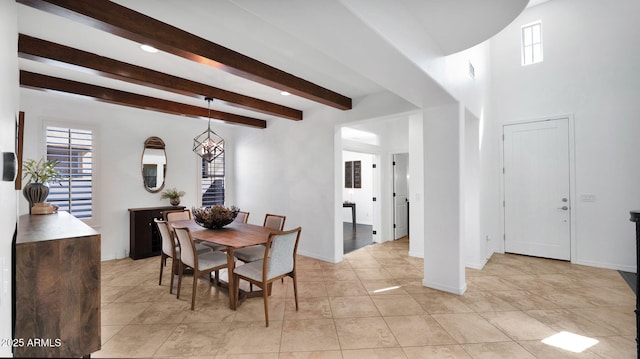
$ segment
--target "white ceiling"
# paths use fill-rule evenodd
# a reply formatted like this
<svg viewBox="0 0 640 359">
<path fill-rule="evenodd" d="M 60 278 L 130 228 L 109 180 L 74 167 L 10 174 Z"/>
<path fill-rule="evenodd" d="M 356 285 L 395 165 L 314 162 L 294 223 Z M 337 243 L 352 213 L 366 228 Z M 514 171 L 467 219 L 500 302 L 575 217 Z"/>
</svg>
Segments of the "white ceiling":
<svg viewBox="0 0 640 359">
<path fill-rule="evenodd" d="M 387 89 L 366 72 L 353 54 L 376 57 L 379 50 L 392 51 L 414 63 L 464 50 L 491 37 L 514 19 L 526 6 L 527 0 L 327 0 L 320 1 L 306 0 L 167 0 L 159 1 L 113 0 L 120 4 L 219 44 L 354 99 Z M 296 96 L 281 96 L 280 91 L 164 52 L 152 54 L 141 51 L 136 43 L 61 17 L 18 4 L 18 32 L 97 54 L 302 110 L 322 105 Z M 202 100 L 112 79 L 99 77 L 92 73 L 24 59 L 19 59 L 20 68 L 26 70 L 203 107 L 207 104 Z M 213 102 L 212 108 L 268 120 L 270 116 Z M 393 71 L 393 66 L 387 66 L 383 71 Z"/>
</svg>

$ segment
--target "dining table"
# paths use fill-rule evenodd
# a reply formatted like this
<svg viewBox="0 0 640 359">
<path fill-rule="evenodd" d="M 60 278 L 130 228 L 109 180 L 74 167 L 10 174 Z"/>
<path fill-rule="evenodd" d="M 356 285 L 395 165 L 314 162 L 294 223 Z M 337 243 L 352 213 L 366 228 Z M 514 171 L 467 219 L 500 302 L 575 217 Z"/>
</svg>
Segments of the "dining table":
<svg viewBox="0 0 640 359">
<path fill-rule="evenodd" d="M 203 241 L 209 242 L 225 246 L 228 266 L 228 290 L 229 294 L 230 308 L 236 310 L 236 302 L 235 297 L 237 292 L 241 293 L 243 299 L 250 294 L 235 290 L 239 283 L 234 282 L 233 277 L 233 273 L 235 266 L 235 260 L 233 252 L 237 249 L 267 243 L 269 236 L 274 230 L 266 227 L 245 223 L 235 221 L 219 229 L 212 229 L 206 228 L 200 225 L 193 219 L 169 222 L 175 228 L 188 228 L 193 239 Z"/>
</svg>

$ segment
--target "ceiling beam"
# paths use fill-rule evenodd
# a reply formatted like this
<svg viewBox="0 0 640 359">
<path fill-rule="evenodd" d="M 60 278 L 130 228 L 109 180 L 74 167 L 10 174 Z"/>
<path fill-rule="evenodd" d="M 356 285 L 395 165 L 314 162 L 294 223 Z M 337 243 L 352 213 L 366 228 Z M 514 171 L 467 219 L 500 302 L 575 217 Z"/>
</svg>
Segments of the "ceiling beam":
<svg viewBox="0 0 640 359">
<path fill-rule="evenodd" d="M 283 71 L 210 41 L 110 1 L 106 0 L 81 1 L 75 0 L 17 0 L 17 2 L 54 14 L 67 18 L 136 42 L 150 45 L 158 49 L 265 85 L 320 103 L 343 110 L 352 109 L 352 99 Z"/>
<path fill-rule="evenodd" d="M 208 109 L 200 107 L 142 95 L 127 92 L 45 75 L 20 70 L 20 83 L 21 87 L 45 90 L 51 90 L 74 94 L 89 97 L 100 101 L 148 110 L 152 110 L 172 114 L 200 118 L 208 118 Z M 245 125 L 260 128 L 266 128 L 266 121 L 258 119 L 215 110 L 211 110 L 211 118 L 228 123 Z"/>
<path fill-rule="evenodd" d="M 116 60 L 19 33 L 18 48 L 18 55 L 23 58 L 41 62 L 56 62 L 65 65 L 72 65 L 73 68 L 110 78 L 116 79 L 184 95 L 203 99 L 209 97 L 219 100 L 233 106 L 279 117 L 295 120 L 302 120 L 302 111 L 207 85 Z"/>
</svg>

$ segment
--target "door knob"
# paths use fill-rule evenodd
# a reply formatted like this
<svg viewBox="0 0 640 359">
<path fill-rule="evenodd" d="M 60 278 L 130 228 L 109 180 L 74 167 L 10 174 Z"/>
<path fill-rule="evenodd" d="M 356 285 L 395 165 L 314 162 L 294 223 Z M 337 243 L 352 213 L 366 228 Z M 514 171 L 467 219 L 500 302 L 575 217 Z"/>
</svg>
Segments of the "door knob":
<svg viewBox="0 0 640 359">
<path fill-rule="evenodd" d="M 565 210 L 568 210 L 568 206 L 564 206 L 562 207 L 557 208 L 560 209 L 567 211 Z"/>
</svg>

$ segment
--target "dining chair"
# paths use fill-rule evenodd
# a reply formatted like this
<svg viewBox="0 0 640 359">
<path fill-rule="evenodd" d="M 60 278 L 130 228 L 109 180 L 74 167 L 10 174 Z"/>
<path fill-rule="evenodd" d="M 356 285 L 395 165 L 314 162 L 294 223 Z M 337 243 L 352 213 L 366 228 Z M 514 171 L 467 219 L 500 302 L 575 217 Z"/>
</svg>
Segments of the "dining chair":
<svg viewBox="0 0 640 359">
<path fill-rule="evenodd" d="M 164 211 L 163 213 L 163 217 L 165 221 L 170 222 L 182 220 L 187 220 L 192 218 L 191 211 L 188 209 L 183 209 L 179 210 L 172 210 Z"/>
<path fill-rule="evenodd" d="M 250 212 L 239 211 L 234 221 L 237 222 L 243 223 L 247 223 Z"/>
<path fill-rule="evenodd" d="M 266 244 L 263 259 L 245 264 L 236 267 L 233 272 L 234 283 L 236 283 L 236 307 L 238 306 L 239 288 L 238 283 L 239 279 L 245 280 L 252 284 L 262 288 L 264 304 L 266 326 L 269 327 L 268 300 L 272 282 L 287 276 L 293 278 L 294 293 L 296 308 L 296 312 L 298 308 L 297 278 L 296 271 L 296 255 L 301 231 L 301 227 L 291 230 L 274 232 L 270 233 L 268 240 Z"/>
<path fill-rule="evenodd" d="M 243 248 L 234 251 L 234 256 L 243 262 L 247 263 L 259 260 L 263 258 L 265 249 L 264 245 L 257 245 Z M 265 227 L 276 230 L 281 231 L 283 230 L 286 216 L 271 214 L 266 214 L 263 225 Z"/>
<path fill-rule="evenodd" d="M 170 222 L 168 223 L 175 221 L 188 220 L 193 218 L 190 209 L 185 209 L 183 210 L 174 210 L 164 211 L 163 214 L 165 221 Z M 224 246 L 209 242 L 196 240 L 195 241 L 196 244 L 208 247 L 216 251 L 223 251 L 227 248 Z"/>
<path fill-rule="evenodd" d="M 238 259 L 246 263 L 247 263 L 259 260 L 263 258 L 265 249 L 265 246 L 261 244 L 262 245 L 258 245 L 242 248 L 234 251 L 234 256 Z M 263 227 L 281 231 L 284 229 L 284 225 L 286 218 L 286 216 L 267 213 L 264 220 Z M 254 288 L 250 282 L 250 292 Z M 284 277 L 281 282 L 284 283 Z"/>
<path fill-rule="evenodd" d="M 194 269 L 192 293 L 191 310 L 194 310 L 195 304 L 197 281 L 202 274 L 207 274 L 210 281 L 211 272 L 215 272 L 214 282 L 217 286 L 218 280 L 219 270 L 227 267 L 227 255 L 218 251 L 211 251 L 197 255 L 195 248 L 195 243 L 188 228 L 184 227 L 174 227 L 175 234 L 177 236 L 180 248 L 180 261 Z M 182 266 L 179 269 L 178 281 L 177 298 L 179 298 L 183 273 Z"/>
<path fill-rule="evenodd" d="M 178 268 L 181 264 L 180 259 L 180 250 L 175 239 L 172 234 L 166 221 L 154 218 L 156 225 L 161 236 L 162 245 L 159 280 L 159 285 L 162 284 L 163 269 L 166 264 L 166 259 L 171 257 L 172 261 L 170 286 L 170 294 L 172 294 L 174 279 L 174 274 L 178 272 Z M 213 250 L 209 247 L 197 244 L 196 244 L 195 249 L 198 254 L 209 252 Z"/>
</svg>

